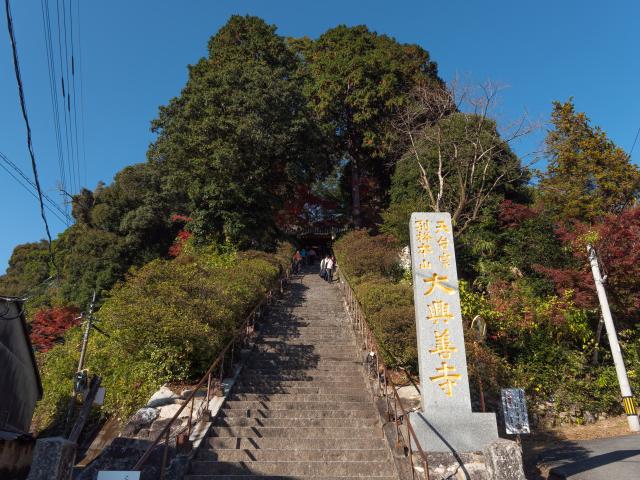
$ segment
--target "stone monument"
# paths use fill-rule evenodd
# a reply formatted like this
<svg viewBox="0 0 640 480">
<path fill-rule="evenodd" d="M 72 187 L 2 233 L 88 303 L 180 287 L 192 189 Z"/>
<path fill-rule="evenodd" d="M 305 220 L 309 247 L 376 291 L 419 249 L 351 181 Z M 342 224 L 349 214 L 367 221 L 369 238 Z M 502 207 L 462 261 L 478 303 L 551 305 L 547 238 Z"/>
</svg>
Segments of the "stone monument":
<svg viewBox="0 0 640 480">
<path fill-rule="evenodd" d="M 433 452 L 467 452 L 480 451 L 498 438 L 495 413 L 472 413 L 456 265 L 450 213 L 412 213 L 410 226 L 411 250 L 421 395 L 421 411 L 410 413 L 410 420 L 423 450 Z"/>
</svg>

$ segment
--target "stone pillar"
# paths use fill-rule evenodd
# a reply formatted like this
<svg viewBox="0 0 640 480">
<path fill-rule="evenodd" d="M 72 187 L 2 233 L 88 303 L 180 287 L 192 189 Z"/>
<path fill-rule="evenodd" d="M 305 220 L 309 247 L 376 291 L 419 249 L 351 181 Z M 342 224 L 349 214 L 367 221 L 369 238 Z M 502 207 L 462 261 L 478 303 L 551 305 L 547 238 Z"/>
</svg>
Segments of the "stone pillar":
<svg viewBox="0 0 640 480">
<path fill-rule="evenodd" d="M 72 475 L 76 452 L 76 444 L 60 437 L 37 439 L 31 467 L 27 480 L 70 480 Z"/>
<path fill-rule="evenodd" d="M 479 451 L 498 438 L 495 413 L 472 413 L 467 368 L 451 219 L 449 213 L 412 213 L 410 226 L 411 250 L 421 395 L 421 411 L 412 413 L 409 418 L 424 451 L 436 452 L 468 452 Z"/>
</svg>

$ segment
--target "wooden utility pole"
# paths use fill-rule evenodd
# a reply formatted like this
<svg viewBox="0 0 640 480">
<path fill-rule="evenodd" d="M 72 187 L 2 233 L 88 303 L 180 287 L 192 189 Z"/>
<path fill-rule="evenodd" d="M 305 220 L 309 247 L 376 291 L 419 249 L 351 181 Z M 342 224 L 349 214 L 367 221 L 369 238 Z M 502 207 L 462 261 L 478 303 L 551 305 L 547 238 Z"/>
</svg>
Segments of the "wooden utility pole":
<svg viewBox="0 0 640 480">
<path fill-rule="evenodd" d="M 637 409 L 632 393 L 617 336 L 604 286 L 604 282 L 599 268 L 598 259 L 595 249 L 591 245 L 587 245 L 587 250 L 596 288 L 597 293 L 601 308 L 602 316 L 608 337 L 622 396 L 625 412 L 627 416 L 630 431 L 635 432 L 640 431 L 640 423 L 638 418 Z"/>
</svg>

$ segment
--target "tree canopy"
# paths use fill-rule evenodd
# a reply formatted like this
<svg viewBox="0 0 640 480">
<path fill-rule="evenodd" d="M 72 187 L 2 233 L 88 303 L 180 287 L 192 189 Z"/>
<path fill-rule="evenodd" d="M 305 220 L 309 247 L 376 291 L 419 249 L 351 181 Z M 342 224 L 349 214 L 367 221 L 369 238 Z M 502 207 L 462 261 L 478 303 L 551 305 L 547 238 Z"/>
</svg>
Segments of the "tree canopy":
<svg viewBox="0 0 640 480">
<path fill-rule="evenodd" d="M 385 196 L 389 181 L 389 175 L 398 156 L 398 150 L 403 141 L 392 127 L 392 121 L 396 112 L 407 101 L 407 94 L 417 83 L 440 85 L 436 64 L 430 60 L 428 52 L 418 45 L 402 44 L 390 37 L 372 32 L 364 25 L 352 27 L 341 25 L 324 33 L 316 41 L 305 38 L 290 42 L 303 58 L 302 74 L 305 79 L 305 91 L 310 105 L 327 131 L 331 133 L 335 158 L 348 160 L 353 221 L 357 224 L 361 221 L 361 203 L 378 201 Z M 368 197 L 361 199 L 361 184 L 366 176 L 373 180 Z"/>
<path fill-rule="evenodd" d="M 187 202 L 185 206 L 194 220 L 192 227 L 197 237 L 207 237 L 243 246 L 267 246 L 273 243 L 277 235 L 273 218 L 286 196 L 291 183 L 307 181 L 324 168 L 323 148 L 302 91 L 302 83 L 297 73 L 299 61 L 283 39 L 275 33 L 276 28 L 255 17 L 233 16 L 209 42 L 209 56 L 189 68 L 189 78 L 182 94 L 160 109 L 159 117 L 152 123 L 158 139 L 149 151 L 149 160 L 163 172 L 162 189 Z"/>
<path fill-rule="evenodd" d="M 547 210 L 553 212 L 558 220 L 572 220 L 593 221 L 609 214 L 617 214 L 635 201 L 640 193 L 640 172 L 637 166 L 631 163 L 628 154 L 614 144 L 599 127 L 592 127 L 587 116 L 583 113 L 576 112 L 573 101 L 562 102 L 554 102 L 551 120 L 553 127 L 548 133 L 546 144 L 549 161 L 546 172 L 541 174 L 539 195 Z"/>
</svg>

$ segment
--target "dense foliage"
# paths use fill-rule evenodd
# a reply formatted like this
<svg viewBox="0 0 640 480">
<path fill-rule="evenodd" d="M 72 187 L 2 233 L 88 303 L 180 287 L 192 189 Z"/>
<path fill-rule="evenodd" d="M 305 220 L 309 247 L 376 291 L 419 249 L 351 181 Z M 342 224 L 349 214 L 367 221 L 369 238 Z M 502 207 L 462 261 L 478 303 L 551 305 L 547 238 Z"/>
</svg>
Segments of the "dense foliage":
<svg viewBox="0 0 640 480">
<path fill-rule="evenodd" d="M 237 326 L 287 268 L 292 252 L 291 246 L 282 245 L 275 255 L 254 251 L 221 254 L 209 249 L 189 248 L 174 260 L 157 259 L 132 272 L 125 282 L 116 285 L 109 298 L 97 313 L 98 325 L 109 337 L 94 332 L 90 338 L 86 364 L 90 371 L 100 375 L 108 392 L 102 412 L 124 418 L 142 405 L 154 391 L 165 382 L 191 380 L 199 378 L 230 338 Z M 44 397 L 36 412 L 36 421 L 39 428 L 49 427 L 49 431 L 56 431 L 63 419 L 79 355 L 78 348 L 82 334 L 80 328 L 74 328 L 67 334 L 65 343 L 55 347 L 43 358 L 42 375 Z"/>
</svg>

